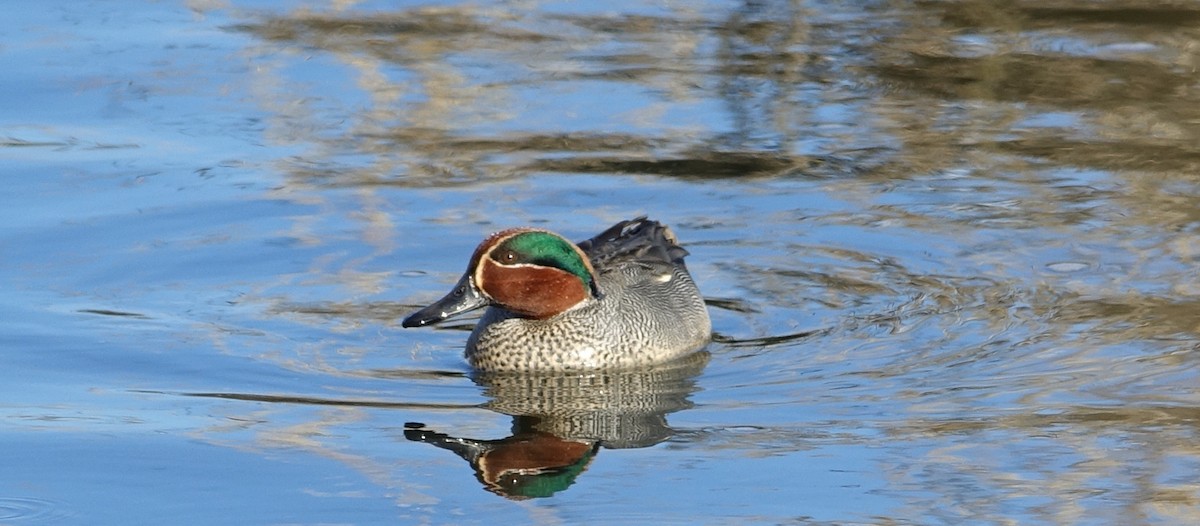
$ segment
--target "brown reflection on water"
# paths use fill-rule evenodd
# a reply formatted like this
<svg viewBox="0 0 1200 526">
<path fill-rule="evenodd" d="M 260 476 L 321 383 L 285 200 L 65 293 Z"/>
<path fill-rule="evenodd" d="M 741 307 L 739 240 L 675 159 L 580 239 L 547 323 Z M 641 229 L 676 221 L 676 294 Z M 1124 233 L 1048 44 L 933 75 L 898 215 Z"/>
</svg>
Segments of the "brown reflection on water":
<svg viewBox="0 0 1200 526">
<path fill-rule="evenodd" d="M 1131 100 L 1165 101 L 1178 95 L 1180 89 L 1188 86 L 1190 77 L 1168 65 L 1086 57 L 1052 57 L 1023 53 L 967 57 L 932 55 L 913 52 L 908 54 L 906 64 L 884 65 L 878 73 L 884 81 L 903 82 L 906 88 L 942 99 L 976 99 L 1047 104 L 1068 108 L 1104 108 Z"/>
<path fill-rule="evenodd" d="M 348 150 L 373 152 L 372 165 L 332 166 L 318 158 L 285 167 L 301 182 L 341 185 L 387 184 L 453 186 L 543 172 L 606 173 L 643 173 L 697 177 L 733 177 L 796 173 L 820 168 L 825 159 L 796 154 L 785 145 L 803 136 L 794 123 L 805 118 L 809 105 L 796 103 L 802 91 L 820 97 L 819 60 L 806 50 L 809 34 L 804 10 L 772 5 L 768 10 L 746 7 L 715 21 L 681 7 L 677 18 L 640 16 L 542 15 L 536 12 L 510 12 L 467 6 L 411 9 L 367 15 L 304 11 L 240 25 L 239 29 L 288 47 L 315 48 L 334 54 L 357 71 L 359 86 L 371 95 L 372 104 L 349 116 L 349 130 L 329 137 L 316 123 L 305 137 L 290 137 L 319 144 L 326 155 Z M 613 124 L 666 127 L 668 132 L 651 135 L 613 134 L 602 121 L 591 131 L 547 134 L 517 132 L 482 136 L 473 128 L 480 124 L 519 121 L 525 103 L 514 92 L 532 86 L 553 86 L 600 79 L 655 92 L 662 100 L 633 114 L 613 116 Z M 733 132 L 714 135 L 693 127 L 673 128 L 663 113 L 674 105 L 714 96 L 721 98 L 734 121 Z M 476 78 L 457 63 L 512 61 L 516 77 Z M 290 112 L 295 120 L 305 120 L 306 103 Z M 400 68 L 407 76 L 390 81 L 387 72 Z M 608 49 L 616 38 L 624 47 Z M 702 45 L 717 46 L 710 56 Z M 851 164 L 840 163 L 837 172 Z"/>
<path fill-rule="evenodd" d="M 807 134 L 805 119 L 822 103 L 849 101 L 862 105 L 859 126 L 845 129 L 844 145 L 828 153 L 845 155 L 864 145 L 848 135 L 885 133 L 908 144 L 892 176 L 910 166 L 945 166 L 943 153 L 960 149 L 963 130 L 981 133 L 974 145 L 988 145 L 988 135 L 1017 133 L 995 144 L 1016 146 L 1015 153 L 1038 157 L 1057 152 L 1068 153 L 1104 138 L 1089 134 L 1076 142 L 1026 151 L 1020 136 L 1041 130 L 1007 128 L 1031 113 L 1018 108 L 986 118 L 948 103 L 971 100 L 1018 102 L 1065 110 L 1095 112 L 1079 115 L 1087 125 L 1071 131 L 1128 132 L 1131 118 L 1175 141 L 1150 143 L 1163 150 L 1130 148 L 1126 155 L 1149 156 L 1167 164 L 1143 166 L 1158 172 L 1195 157 L 1197 102 L 1194 46 L 1179 44 L 1194 35 L 1194 9 L 1125 2 L 1047 7 L 1008 2 L 925 3 L 921 9 L 884 9 L 903 23 L 874 28 L 877 41 L 849 47 L 841 41 L 858 28 L 835 26 L 803 8 L 781 3 L 754 3 L 710 19 L 682 8 L 676 17 L 556 15 L 468 7 L 419 8 L 370 14 L 304 11 L 245 24 L 239 28 L 276 44 L 331 52 L 359 72 L 357 82 L 373 102 L 353 115 L 346 134 L 302 137 L 334 148 L 373 152 L 400 164 L 375 167 L 371 175 L 323 171 L 319 163 L 296 175 L 338 177 L 343 184 L 377 181 L 403 185 L 461 183 L 541 171 L 675 173 L 655 166 L 686 150 L 702 152 L 677 173 L 732 176 L 809 167 L 789 146 Z M 730 135 L 680 129 L 652 135 L 612 134 L 600 123 L 591 131 L 566 134 L 512 133 L 479 137 L 473 125 L 522 118 L 515 89 L 542 84 L 562 84 L 599 78 L 655 91 L 663 102 L 632 117 L 635 123 L 669 125 L 656 109 L 707 97 L 722 101 L 733 123 Z M 474 61 L 512 61 L 517 73 L 484 80 L 465 70 Z M 1075 155 L 1105 167 L 1124 168 L 1125 155 L 1109 150 L 1109 156 Z M 1137 41 L 1156 48 L 1148 53 L 1113 46 Z M 839 88 L 833 82 L 858 81 L 873 90 Z M 769 164 L 742 164 L 738 159 L 764 159 Z M 404 78 L 388 78 L 387 70 L 404 70 Z M 845 54 L 834 59 L 821 54 L 836 50 Z M 623 47 L 608 49 L 616 37 Z M 967 36 L 983 43 L 962 44 Z"/>
</svg>

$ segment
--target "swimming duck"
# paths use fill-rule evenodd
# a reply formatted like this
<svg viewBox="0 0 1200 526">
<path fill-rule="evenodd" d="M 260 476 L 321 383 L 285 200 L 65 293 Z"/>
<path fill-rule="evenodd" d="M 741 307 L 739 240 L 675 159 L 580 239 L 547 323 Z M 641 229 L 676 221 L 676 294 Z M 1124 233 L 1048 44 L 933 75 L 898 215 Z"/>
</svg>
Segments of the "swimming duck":
<svg viewBox="0 0 1200 526">
<path fill-rule="evenodd" d="M 465 354 L 469 363 L 480 371 L 560 371 L 638 367 L 671 360 L 702 348 L 711 338 L 711 324 L 705 304 L 683 261 L 688 252 L 680 246 L 669 227 L 643 217 L 617 223 L 594 238 L 575 244 L 548 230 L 533 228 L 513 228 L 490 235 L 477 247 L 463 276 L 447 296 L 405 318 L 403 327 L 425 326 L 482 307 L 488 307 L 467 341 Z"/>
</svg>

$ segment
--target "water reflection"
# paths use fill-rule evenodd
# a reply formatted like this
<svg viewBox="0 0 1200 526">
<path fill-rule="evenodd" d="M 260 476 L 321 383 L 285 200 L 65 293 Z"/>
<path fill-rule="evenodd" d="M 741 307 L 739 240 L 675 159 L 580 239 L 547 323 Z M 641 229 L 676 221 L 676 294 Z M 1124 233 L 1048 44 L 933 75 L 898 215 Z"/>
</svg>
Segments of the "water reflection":
<svg viewBox="0 0 1200 526">
<path fill-rule="evenodd" d="M 512 436 L 497 440 L 482 440 L 452 436 L 423 428 L 422 424 L 410 423 L 404 434 L 407 439 L 430 444 L 452 451 L 470 463 L 478 479 L 488 491 L 513 499 L 548 497 L 570 486 L 591 462 L 599 448 L 599 442 L 591 439 L 570 439 L 535 430 L 536 421 L 525 417 L 515 417 Z"/>
<path fill-rule="evenodd" d="M 673 436 L 665 415 L 691 406 L 688 396 L 696 389 L 694 381 L 709 360 L 709 353 L 701 352 L 674 363 L 630 371 L 542 374 L 479 373 L 474 378 L 490 399 L 484 407 L 513 417 L 511 436 L 502 439 L 486 440 L 455 436 L 429 428 L 419 423 L 406 424 L 405 437 L 410 440 L 427 443 L 456 453 L 470 464 L 485 489 L 509 498 L 520 499 L 550 496 L 567 488 L 587 469 L 601 447 L 612 449 L 649 447 Z"/>
</svg>

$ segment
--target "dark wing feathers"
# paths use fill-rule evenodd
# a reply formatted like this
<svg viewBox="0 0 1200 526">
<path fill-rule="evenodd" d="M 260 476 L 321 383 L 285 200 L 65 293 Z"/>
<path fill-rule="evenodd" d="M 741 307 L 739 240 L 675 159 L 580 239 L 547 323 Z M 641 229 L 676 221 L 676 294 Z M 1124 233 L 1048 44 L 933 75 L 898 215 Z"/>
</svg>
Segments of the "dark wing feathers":
<svg viewBox="0 0 1200 526">
<path fill-rule="evenodd" d="M 619 222 L 593 238 L 577 244 L 590 257 L 597 272 L 606 272 L 630 264 L 666 270 L 670 265 L 684 267 L 684 257 L 688 255 L 687 251 L 678 245 L 675 236 L 667 226 L 641 216 L 634 219 Z"/>
</svg>

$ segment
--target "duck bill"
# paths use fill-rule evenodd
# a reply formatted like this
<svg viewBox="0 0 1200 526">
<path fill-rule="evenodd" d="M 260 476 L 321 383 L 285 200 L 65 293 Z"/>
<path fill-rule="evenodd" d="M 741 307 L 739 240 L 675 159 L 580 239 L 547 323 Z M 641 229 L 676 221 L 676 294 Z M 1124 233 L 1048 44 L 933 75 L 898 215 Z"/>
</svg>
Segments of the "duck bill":
<svg viewBox="0 0 1200 526">
<path fill-rule="evenodd" d="M 481 294 L 472 282 L 469 272 L 462 277 L 449 294 L 432 304 L 410 315 L 402 321 L 402 326 L 407 328 L 424 326 L 441 321 L 459 314 L 489 305 L 490 300 Z"/>
</svg>

